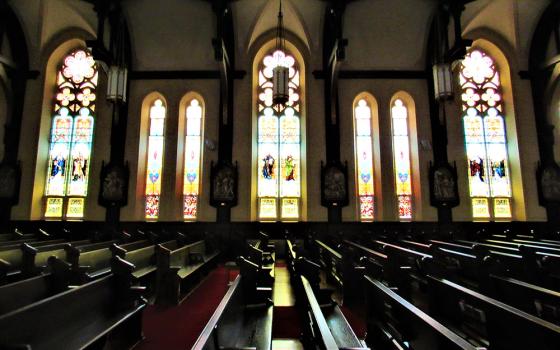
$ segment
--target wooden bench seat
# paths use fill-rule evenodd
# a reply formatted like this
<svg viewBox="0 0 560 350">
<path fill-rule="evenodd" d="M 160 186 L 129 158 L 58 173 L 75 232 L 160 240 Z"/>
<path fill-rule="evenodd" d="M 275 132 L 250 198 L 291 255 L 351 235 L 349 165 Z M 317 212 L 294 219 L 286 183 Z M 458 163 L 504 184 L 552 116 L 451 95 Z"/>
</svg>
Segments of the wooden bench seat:
<svg viewBox="0 0 560 350">
<path fill-rule="evenodd" d="M 11 349 L 24 348 L 36 350 L 75 349 L 81 349 L 91 346 L 103 348 L 106 341 L 110 343 L 110 348 L 119 349 L 129 348 L 141 339 L 141 329 L 142 311 L 146 305 L 144 300 L 126 285 L 122 283 L 118 276 L 113 274 L 84 285 L 56 295 L 11 312 L 0 317 L 0 348 Z"/>
</svg>

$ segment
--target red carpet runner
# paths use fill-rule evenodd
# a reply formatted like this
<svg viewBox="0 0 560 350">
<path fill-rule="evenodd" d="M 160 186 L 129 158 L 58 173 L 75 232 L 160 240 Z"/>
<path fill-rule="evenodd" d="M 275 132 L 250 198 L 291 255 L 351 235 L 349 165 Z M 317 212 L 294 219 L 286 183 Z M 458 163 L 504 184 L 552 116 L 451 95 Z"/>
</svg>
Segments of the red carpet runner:
<svg viewBox="0 0 560 350">
<path fill-rule="evenodd" d="M 287 306 L 283 307 L 275 306 L 273 312 L 273 316 L 272 339 L 299 339 L 302 331 L 300 320 L 297 310 L 295 306 Z"/>
<path fill-rule="evenodd" d="M 365 320 L 357 313 L 344 306 L 341 306 L 341 310 L 354 332 L 358 338 L 364 340 L 366 336 L 367 330 L 367 326 Z"/>
<path fill-rule="evenodd" d="M 185 350 L 191 348 L 226 292 L 228 282 L 236 277 L 238 271 L 229 271 L 221 265 L 210 274 L 192 293 L 181 305 L 173 307 L 150 306 L 146 308 L 143 318 L 143 327 L 145 339 L 134 350 L 163 350 Z"/>
</svg>

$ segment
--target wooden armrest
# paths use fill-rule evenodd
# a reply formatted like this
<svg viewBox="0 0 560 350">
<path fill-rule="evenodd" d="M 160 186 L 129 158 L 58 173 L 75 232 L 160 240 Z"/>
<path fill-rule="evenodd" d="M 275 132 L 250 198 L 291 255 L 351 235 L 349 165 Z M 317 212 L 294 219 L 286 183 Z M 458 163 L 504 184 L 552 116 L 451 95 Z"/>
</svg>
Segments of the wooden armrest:
<svg viewBox="0 0 560 350">
<path fill-rule="evenodd" d="M 30 253 L 36 254 L 38 250 L 27 243 L 23 243 L 22 246 L 22 250 L 26 251 Z"/>
<path fill-rule="evenodd" d="M 122 248 L 115 243 L 114 242 L 110 248 L 112 252 L 115 256 L 120 256 L 122 259 L 126 254 L 126 250 Z"/>
<path fill-rule="evenodd" d="M 131 274 L 134 270 L 136 268 L 135 265 L 125 260 L 119 256 L 114 256 L 111 261 L 111 269 L 116 275 Z"/>
<path fill-rule="evenodd" d="M 5 267 L 10 267 L 11 265 L 12 264 L 7 261 L 2 259 L 0 259 L 0 268 Z"/>
</svg>

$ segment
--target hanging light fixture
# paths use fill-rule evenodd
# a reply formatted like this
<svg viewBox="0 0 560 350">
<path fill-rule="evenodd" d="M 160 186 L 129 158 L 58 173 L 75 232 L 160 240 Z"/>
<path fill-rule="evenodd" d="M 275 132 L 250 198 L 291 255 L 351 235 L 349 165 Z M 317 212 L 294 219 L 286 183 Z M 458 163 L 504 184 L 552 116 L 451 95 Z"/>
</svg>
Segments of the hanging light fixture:
<svg viewBox="0 0 560 350">
<path fill-rule="evenodd" d="M 434 84 L 435 100 L 448 100 L 453 98 L 453 76 L 451 66 L 449 63 L 437 63 L 433 65 L 433 74 Z"/>
<path fill-rule="evenodd" d="M 128 71 L 125 56 L 125 33 L 124 20 L 120 18 L 117 27 L 113 30 L 116 30 L 116 34 L 110 39 L 114 40 L 112 43 L 113 59 L 108 70 L 108 82 L 106 99 L 114 103 L 125 103 L 127 94 L 127 85 Z"/>
<path fill-rule="evenodd" d="M 280 105 L 284 106 L 289 100 L 289 89 L 288 85 L 289 81 L 289 67 L 286 66 L 285 57 L 285 48 L 283 28 L 283 21 L 282 4 L 280 0 L 279 5 L 278 21 L 277 30 L 275 59 L 277 59 L 277 65 L 273 69 L 273 103 L 276 105 Z"/>
<path fill-rule="evenodd" d="M 126 67 L 122 67 L 117 65 L 112 65 L 109 69 L 108 75 L 107 98 L 108 100 L 116 102 L 121 101 L 126 103 L 127 77 L 128 72 Z"/>
</svg>

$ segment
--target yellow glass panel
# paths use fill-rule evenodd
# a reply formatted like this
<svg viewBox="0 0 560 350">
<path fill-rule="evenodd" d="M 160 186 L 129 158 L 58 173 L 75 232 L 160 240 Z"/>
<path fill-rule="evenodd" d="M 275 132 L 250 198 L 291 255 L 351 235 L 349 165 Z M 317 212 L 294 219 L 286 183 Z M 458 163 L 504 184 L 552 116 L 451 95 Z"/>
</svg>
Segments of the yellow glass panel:
<svg viewBox="0 0 560 350">
<path fill-rule="evenodd" d="M 259 206 L 259 218 L 262 219 L 276 219 L 277 215 L 277 209 L 276 198 L 260 198 L 259 201 L 260 201 Z"/>
<path fill-rule="evenodd" d="M 45 215 L 46 218 L 58 218 L 62 217 L 63 209 L 63 198 L 47 198 L 46 208 Z"/>
<path fill-rule="evenodd" d="M 68 218 L 83 218 L 84 206 L 85 202 L 85 198 L 69 198 L 68 202 L 68 206 L 66 216 Z"/>
<path fill-rule="evenodd" d="M 299 212 L 298 199 L 296 198 L 283 198 L 282 201 L 281 215 L 283 219 L 298 219 L 299 217 Z"/>
<path fill-rule="evenodd" d="M 473 216 L 475 218 L 489 218 L 490 216 L 488 198 L 472 198 Z"/>
<path fill-rule="evenodd" d="M 512 217 L 511 211 L 510 200 L 509 198 L 495 198 L 494 201 L 494 216 L 497 218 L 506 218 L 508 219 Z"/>
</svg>

